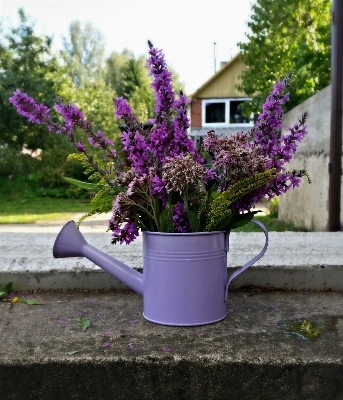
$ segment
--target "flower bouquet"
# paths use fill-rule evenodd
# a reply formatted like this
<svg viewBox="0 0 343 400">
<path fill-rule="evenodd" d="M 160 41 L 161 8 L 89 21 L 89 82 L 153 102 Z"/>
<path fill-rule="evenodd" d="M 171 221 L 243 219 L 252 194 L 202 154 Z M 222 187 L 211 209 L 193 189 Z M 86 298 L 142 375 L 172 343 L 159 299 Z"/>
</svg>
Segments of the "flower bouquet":
<svg viewBox="0 0 343 400">
<path fill-rule="evenodd" d="M 155 97 L 155 117 L 149 121 L 151 126 L 147 129 L 136 117 L 127 101 L 121 97 L 114 100 L 115 116 L 125 122 L 121 139 L 127 158 L 126 163 L 120 160 L 113 143 L 100 131 L 95 132 L 91 123 L 75 104 L 65 104 L 61 99 L 54 107 L 59 116 L 53 118 L 51 110 L 45 104 L 40 104 L 18 89 L 9 100 L 16 107 L 18 112 L 32 122 L 46 125 L 49 131 L 66 137 L 77 151 L 78 157 L 98 179 L 97 183 L 81 182 L 71 178 L 65 178 L 71 183 L 79 185 L 92 193 L 92 210 L 78 222 L 90 215 L 112 211 L 112 216 L 109 221 L 109 228 L 112 232 L 113 243 L 131 243 L 139 234 L 139 230 L 154 232 L 181 233 L 196 232 L 227 231 L 249 222 L 255 214 L 254 207 L 264 197 L 271 199 L 300 184 L 300 177 L 307 176 L 306 171 L 287 171 L 284 166 L 294 155 L 298 142 L 302 140 L 307 132 L 305 124 L 306 114 L 284 135 L 279 134 L 282 124 L 282 105 L 289 99 L 286 90 L 291 84 L 291 75 L 275 84 L 264 104 L 263 109 L 253 129 L 246 133 L 238 133 L 228 136 L 217 136 L 214 131 L 208 132 L 201 148 L 197 148 L 195 141 L 190 138 L 188 132 L 190 125 L 187 115 L 187 105 L 191 101 L 181 92 L 176 95 L 173 90 L 171 73 L 168 69 L 162 52 L 149 42 L 149 57 L 147 61 Z M 99 151 L 92 153 L 92 147 L 100 149 L 104 156 L 98 157 Z M 80 131 L 87 136 L 87 141 L 80 137 Z"/>
</svg>

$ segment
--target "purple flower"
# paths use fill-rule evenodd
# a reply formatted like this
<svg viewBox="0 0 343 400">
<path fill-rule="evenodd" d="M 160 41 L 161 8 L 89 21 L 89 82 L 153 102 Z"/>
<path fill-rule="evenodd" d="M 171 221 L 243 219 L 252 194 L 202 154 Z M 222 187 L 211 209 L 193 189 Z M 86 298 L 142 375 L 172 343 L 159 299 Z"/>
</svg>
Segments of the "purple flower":
<svg viewBox="0 0 343 400">
<path fill-rule="evenodd" d="M 86 152 L 86 148 L 85 147 L 81 141 L 80 140 L 77 144 L 77 147 L 78 151 L 85 153 Z"/>
<path fill-rule="evenodd" d="M 137 119 L 133 116 L 132 111 L 132 110 L 130 106 L 126 100 L 122 97 L 120 97 L 116 99 L 114 103 L 116 108 L 115 113 L 116 117 L 120 119 L 124 119 L 127 117 L 132 117 L 135 119 Z"/>
<path fill-rule="evenodd" d="M 9 98 L 9 100 L 16 108 L 18 113 L 26 117 L 30 121 L 37 124 L 46 123 L 50 118 L 50 109 L 43 104 L 39 104 L 32 98 L 27 95 L 28 94 L 23 93 L 17 88 L 12 97 Z"/>
<path fill-rule="evenodd" d="M 112 235 L 115 239 L 115 241 L 119 241 L 121 245 L 122 244 L 124 243 L 129 244 L 139 235 L 139 232 L 133 221 L 130 221 L 126 223 L 124 227 L 120 227 L 114 228 L 115 227 L 110 225 L 110 229 L 112 230 Z"/>
<path fill-rule="evenodd" d="M 172 74 L 168 70 L 162 51 L 156 48 L 150 47 L 149 52 L 150 57 L 147 61 L 150 73 L 153 77 L 153 81 L 151 85 L 153 87 L 156 104 L 155 108 L 156 114 L 155 120 L 161 119 L 162 115 L 165 114 L 170 115 L 172 109 L 174 105 L 174 92 L 172 88 Z"/>
<path fill-rule="evenodd" d="M 128 347 L 130 351 L 134 351 L 135 350 L 135 346 L 133 342 L 129 342 L 127 346 Z"/>
<path fill-rule="evenodd" d="M 78 108 L 75 104 L 67 104 L 61 103 L 63 104 L 55 104 L 54 108 L 57 111 L 61 114 L 67 123 L 69 122 L 77 126 L 82 126 L 84 121 L 84 116 L 83 114 Z"/>
<path fill-rule="evenodd" d="M 173 213 L 174 231 L 183 233 L 192 232 L 191 227 L 187 217 L 186 211 L 185 211 L 183 202 L 179 201 L 177 204 L 173 209 Z"/>
<path fill-rule="evenodd" d="M 165 184 L 156 173 L 151 179 L 151 194 L 154 195 L 159 193 L 165 188 Z"/>
</svg>

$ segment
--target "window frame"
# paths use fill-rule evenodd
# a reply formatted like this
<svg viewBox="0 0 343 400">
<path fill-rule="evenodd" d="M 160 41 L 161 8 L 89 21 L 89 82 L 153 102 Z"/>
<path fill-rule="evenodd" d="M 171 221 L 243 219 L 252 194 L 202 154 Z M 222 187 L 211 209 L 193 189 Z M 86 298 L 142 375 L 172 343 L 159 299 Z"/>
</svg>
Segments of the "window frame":
<svg viewBox="0 0 343 400">
<path fill-rule="evenodd" d="M 214 98 L 202 99 L 202 126 L 205 127 L 241 127 L 239 126 L 246 127 L 253 127 L 253 115 L 250 117 L 252 122 L 246 123 L 230 123 L 230 101 L 244 101 L 251 100 L 251 98 L 237 98 L 231 97 L 233 98 Z M 225 122 L 206 122 L 206 105 L 210 103 L 225 103 Z"/>
</svg>

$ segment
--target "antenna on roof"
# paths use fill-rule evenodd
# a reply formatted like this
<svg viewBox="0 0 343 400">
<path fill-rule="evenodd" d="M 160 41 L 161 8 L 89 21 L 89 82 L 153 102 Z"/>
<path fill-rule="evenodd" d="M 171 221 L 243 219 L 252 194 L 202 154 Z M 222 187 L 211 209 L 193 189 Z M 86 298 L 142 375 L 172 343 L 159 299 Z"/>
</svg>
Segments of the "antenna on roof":
<svg viewBox="0 0 343 400">
<path fill-rule="evenodd" d="M 216 73 L 216 42 L 212 43 L 214 44 L 214 73 Z"/>
</svg>

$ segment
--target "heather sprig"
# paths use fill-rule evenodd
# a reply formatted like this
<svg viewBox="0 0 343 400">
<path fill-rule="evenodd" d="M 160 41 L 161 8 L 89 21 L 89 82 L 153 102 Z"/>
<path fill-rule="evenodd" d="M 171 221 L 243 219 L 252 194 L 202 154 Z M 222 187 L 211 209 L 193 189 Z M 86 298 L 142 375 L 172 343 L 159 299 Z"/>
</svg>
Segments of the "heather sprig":
<svg viewBox="0 0 343 400">
<path fill-rule="evenodd" d="M 214 131 L 210 131 L 204 141 L 204 148 L 215 156 L 211 166 L 212 170 L 215 174 L 220 190 L 224 191 L 229 187 L 236 182 L 269 169 L 270 158 L 262 154 L 262 149 L 260 145 L 251 141 L 248 133 L 238 133 L 228 136 L 218 137 Z"/>
</svg>

